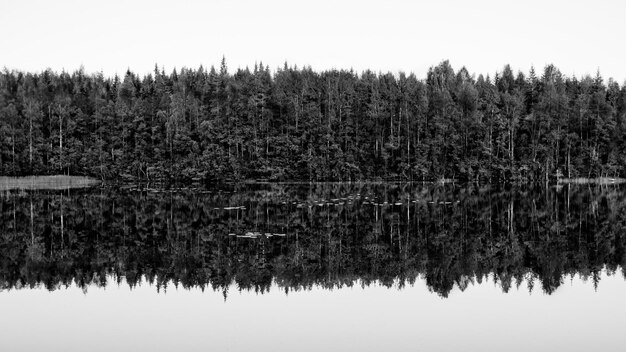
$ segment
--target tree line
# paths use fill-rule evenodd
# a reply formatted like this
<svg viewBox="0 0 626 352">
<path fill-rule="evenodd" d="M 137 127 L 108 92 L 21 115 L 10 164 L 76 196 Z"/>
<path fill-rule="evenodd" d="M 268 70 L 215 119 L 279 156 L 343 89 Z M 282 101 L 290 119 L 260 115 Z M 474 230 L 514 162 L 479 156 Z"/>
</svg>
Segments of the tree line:
<svg viewBox="0 0 626 352">
<path fill-rule="evenodd" d="M 573 177 L 623 176 L 626 172 L 626 88 L 610 79 L 606 83 L 600 74 L 581 78 L 564 76 L 553 64 L 545 67 L 542 73 L 515 74 L 508 64 L 495 77 L 470 75 L 465 67 L 455 72 L 447 60 L 429 69 L 424 80 L 414 75 L 336 70 L 317 71 L 285 65 L 274 72 L 262 64 L 229 73 L 224 59 L 219 67 L 165 71 L 156 67 L 153 73 L 141 76 L 129 71 L 122 77 L 105 77 L 101 74 L 86 74 L 82 69 L 72 73 L 47 70 L 37 73 L 4 70 L 0 75 L 0 175 L 63 174 L 91 176 L 107 180 L 133 179 L 154 181 L 183 180 L 223 181 L 252 179 L 326 181 L 331 180 L 428 180 L 447 179 L 499 183 L 542 182 L 558 175 Z"/>
<path fill-rule="evenodd" d="M 346 187 L 342 184 L 318 184 L 312 188 L 307 186 L 261 185 L 258 189 L 244 188 L 203 193 L 194 190 L 162 192 L 117 190 L 28 193 L 16 191 L 0 197 L 0 290 L 42 286 L 51 290 L 75 284 L 86 289 L 90 285 L 105 286 L 113 278 L 134 287 L 145 279 L 160 290 L 172 285 L 227 291 L 232 288 L 265 292 L 275 284 L 287 292 L 319 286 L 330 289 L 375 283 L 391 287 L 400 287 L 424 280 L 428 288 L 445 297 L 455 288 L 463 290 L 475 283 L 494 280 L 504 292 L 524 284 L 551 294 L 571 277 L 579 276 L 598 285 L 603 269 L 612 275 L 626 275 L 625 197 L 619 189 L 594 187 L 503 191 L 487 187 L 459 189 L 451 186 L 427 189 L 396 185 Z M 248 231 L 273 234 L 282 232 L 285 236 L 240 237 Z M 389 201 L 387 205 L 366 204 L 365 197 L 379 203 Z M 344 204 L 331 204 L 334 197 Z"/>
</svg>

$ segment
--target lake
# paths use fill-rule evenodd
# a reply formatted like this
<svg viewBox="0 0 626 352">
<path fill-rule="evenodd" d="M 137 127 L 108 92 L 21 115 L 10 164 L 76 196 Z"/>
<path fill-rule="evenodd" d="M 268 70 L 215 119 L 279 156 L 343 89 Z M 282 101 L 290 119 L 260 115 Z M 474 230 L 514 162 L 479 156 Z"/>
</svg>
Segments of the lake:
<svg viewBox="0 0 626 352">
<path fill-rule="evenodd" d="M 496 187 L 394 183 L 255 184 L 166 189 L 146 186 L 113 187 L 105 185 L 76 189 L 5 189 L 0 195 L 0 345 L 5 351 L 138 351 L 204 350 L 227 351 L 370 351 L 391 350 L 432 351 L 519 351 L 590 350 L 621 351 L 625 343 L 626 305 L 621 304 L 626 293 L 626 192 L 618 185 L 578 185 L 504 189 Z"/>
</svg>

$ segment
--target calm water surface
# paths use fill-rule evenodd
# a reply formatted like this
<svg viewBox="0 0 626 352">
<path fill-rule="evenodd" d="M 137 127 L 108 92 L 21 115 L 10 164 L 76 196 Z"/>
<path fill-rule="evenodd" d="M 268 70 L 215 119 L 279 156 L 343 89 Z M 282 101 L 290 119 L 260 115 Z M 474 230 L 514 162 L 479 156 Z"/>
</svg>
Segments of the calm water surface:
<svg viewBox="0 0 626 352">
<path fill-rule="evenodd" d="M 328 184 L 298 185 L 270 184 L 223 187 L 214 189 L 97 188 L 60 191 L 8 191 L 0 194 L 0 344 L 2 351 L 135 351 L 139 350 L 290 351 L 400 350 L 423 351 L 485 351 L 624 350 L 626 318 L 624 267 L 626 259 L 626 195 L 621 188 L 593 186 L 504 190 L 487 187 L 429 186 L 406 184 Z"/>
</svg>

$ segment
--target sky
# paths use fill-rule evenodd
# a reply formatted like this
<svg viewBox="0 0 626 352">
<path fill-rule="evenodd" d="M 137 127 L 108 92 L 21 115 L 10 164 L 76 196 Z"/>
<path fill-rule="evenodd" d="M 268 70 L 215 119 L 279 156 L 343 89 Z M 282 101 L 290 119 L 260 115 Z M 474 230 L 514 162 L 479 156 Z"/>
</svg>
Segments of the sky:
<svg viewBox="0 0 626 352">
<path fill-rule="evenodd" d="M 273 70 L 287 63 L 322 70 L 330 68 L 414 73 L 423 79 L 429 68 L 447 59 L 457 71 L 464 66 L 472 73 L 492 75 L 508 63 L 516 71 L 528 72 L 533 65 L 539 73 L 546 64 L 554 64 L 567 76 L 595 75 L 598 69 L 605 78 L 612 77 L 621 84 L 626 78 L 626 49 L 624 38 L 623 15 L 626 11 L 626 2 L 615 0 L 529 0 L 525 1 L 493 0 L 384 1 L 328 0 L 309 1 L 281 0 L 219 0 L 205 1 L 183 0 L 173 1 L 151 0 L 54 0 L 0 0 L 0 67 L 36 72 L 46 69 L 73 71 L 83 66 L 86 72 L 102 72 L 106 75 L 122 74 L 128 69 L 141 74 L 152 72 L 156 63 L 166 69 L 218 65 L 224 55 L 230 71 L 262 62 Z"/>
</svg>

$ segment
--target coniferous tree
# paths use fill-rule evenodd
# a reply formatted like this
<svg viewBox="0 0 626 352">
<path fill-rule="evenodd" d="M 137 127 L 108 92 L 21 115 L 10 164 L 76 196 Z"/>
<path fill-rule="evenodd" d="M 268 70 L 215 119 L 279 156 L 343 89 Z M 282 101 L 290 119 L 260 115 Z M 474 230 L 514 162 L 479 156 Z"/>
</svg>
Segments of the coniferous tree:
<svg viewBox="0 0 626 352">
<path fill-rule="evenodd" d="M 26 73 L 4 70 L 0 76 L 0 173 L 4 175 L 50 174 L 84 174 L 104 179 L 169 180 L 234 180 L 255 179 L 288 180 L 364 180 L 368 179 L 433 180 L 444 178 L 483 182 L 546 182 L 557 176 L 576 177 L 623 176 L 626 170 L 626 89 L 612 80 L 605 81 L 599 73 L 594 77 L 566 77 L 553 65 L 546 66 L 539 78 L 533 67 L 527 76 L 506 66 L 492 79 L 479 74 L 476 79 L 463 67 L 456 73 L 447 61 L 431 68 L 423 81 L 414 75 L 334 70 L 320 72 L 286 65 L 273 73 L 262 63 L 230 73 L 223 59 L 218 69 L 185 68 L 167 73 L 157 66 L 152 74 L 140 77 L 128 70 L 123 77 L 106 78 L 101 74 L 87 75 L 82 69 L 72 73 Z"/>
</svg>

